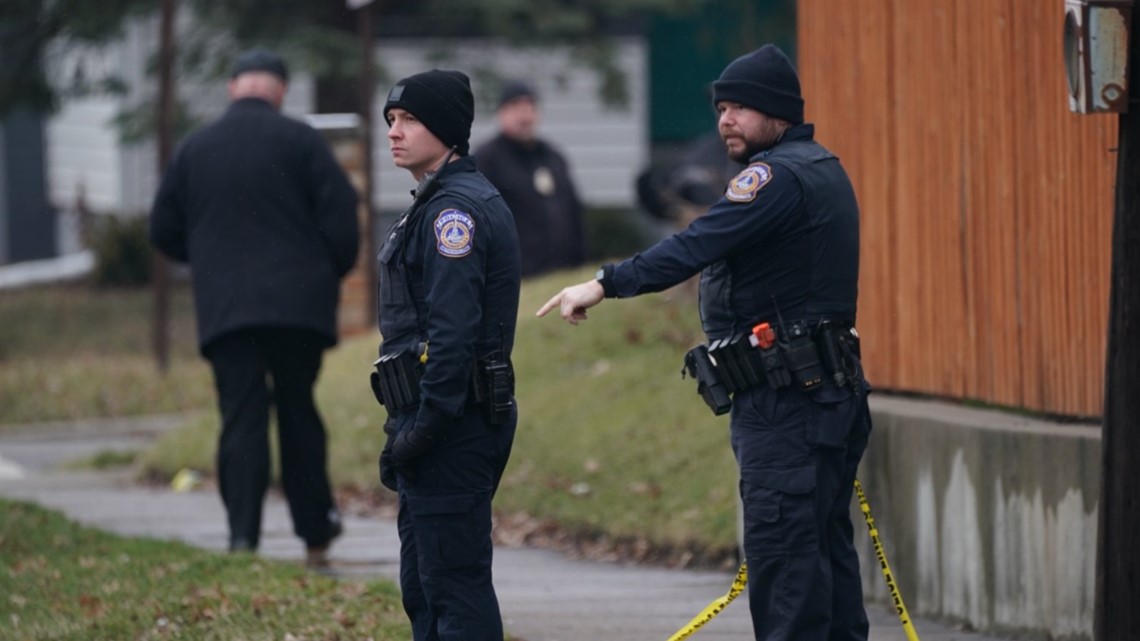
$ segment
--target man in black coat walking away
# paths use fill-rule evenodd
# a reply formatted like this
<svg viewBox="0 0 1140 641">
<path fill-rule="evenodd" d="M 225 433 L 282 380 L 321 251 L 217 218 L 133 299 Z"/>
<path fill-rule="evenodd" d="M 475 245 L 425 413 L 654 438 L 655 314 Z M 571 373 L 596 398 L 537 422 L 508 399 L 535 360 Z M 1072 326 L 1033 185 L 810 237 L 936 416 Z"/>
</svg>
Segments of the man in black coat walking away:
<svg viewBox="0 0 1140 641">
<path fill-rule="evenodd" d="M 163 178 L 151 212 L 149 237 L 160 252 L 191 267 L 200 350 L 214 371 L 222 424 L 217 457 L 218 486 L 227 511 L 231 551 L 255 551 L 259 542 L 263 500 L 270 477 L 268 430 L 270 406 L 276 410 L 280 448 L 282 482 L 297 536 L 304 540 L 310 564 L 324 564 L 328 547 L 342 528 L 327 476 L 326 432 L 312 397 L 324 350 L 337 342 L 336 314 L 340 281 L 356 262 L 359 239 L 355 192 L 325 142 L 313 128 L 278 113 L 287 90 L 288 72 L 283 60 L 274 53 L 256 48 L 238 57 L 228 86 L 232 104 L 218 120 L 189 136 L 179 147 Z"/>
</svg>

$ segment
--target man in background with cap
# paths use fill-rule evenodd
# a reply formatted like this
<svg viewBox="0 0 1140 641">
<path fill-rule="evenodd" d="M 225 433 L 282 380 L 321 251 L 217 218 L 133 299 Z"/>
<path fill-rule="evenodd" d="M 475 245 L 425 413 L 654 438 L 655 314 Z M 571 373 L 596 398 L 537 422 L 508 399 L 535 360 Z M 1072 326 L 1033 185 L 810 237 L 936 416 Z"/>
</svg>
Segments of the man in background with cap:
<svg viewBox="0 0 1140 641">
<path fill-rule="evenodd" d="M 232 102 L 220 118 L 184 139 L 165 172 L 152 208 L 149 233 L 154 247 L 175 261 L 190 263 L 200 351 L 213 368 L 222 422 L 217 458 L 217 477 L 228 520 L 231 551 L 254 551 L 259 545 L 263 501 L 270 478 L 268 426 L 271 405 L 275 410 L 278 429 L 281 480 L 296 534 L 305 542 L 309 563 L 324 565 L 329 545 L 343 530 L 327 476 L 326 433 L 312 395 L 324 350 L 337 343 L 337 311 L 340 281 L 355 264 L 359 239 L 356 193 L 324 140 L 313 128 L 278 113 L 287 90 L 288 74 L 284 60 L 270 51 L 255 49 L 238 56 L 227 88 Z"/>
<path fill-rule="evenodd" d="M 431 70 L 405 78 L 391 88 L 383 108 L 394 165 L 406 169 L 419 182 L 410 207 L 388 231 L 379 254 L 379 328 L 383 337 L 372 385 L 389 416 L 384 428 L 388 436 L 379 460 L 381 483 L 399 493 L 398 530 L 401 543 L 400 587 L 415 641 L 503 641 L 503 627 L 492 579 L 491 503 L 511 451 L 517 420 L 511 359 L 519 301 L 520 279 L 519 247 L 513 217 L 499 193 L 476 169 L 474 159 L 468 155 L 474 102 L 468 77 L 459 71 Z"/>
<path fill-rule="evenodd" d="M 522 275 L 527 277 L 580 265 L 585 259 L 586 248 L 582 217 L 582 206 L 565 157 L 551 144 L 537 136 L 536 131 L 539 119 L 538 96 L 531 86 L 518 80 L 503 84 L 497 111 L 499 134 L 475 150 L 479 169 L 500 192 L 514 215 L 519 236 L 522 259 Z"/>
<path fill-rule="evenodd" d="M 624 262 L 603 266 L 595 279 L 560 291 L 537 312 L 541 316 L 556 308 L 571 325 L 586 319 L 586 310 L 607 298 L 623 298 L 663 290 L 701 271 L 700 312 L 709 347 L 699 346 L 686 355 L 686 369 L 698 379 L 698 390 L 718 415 L 731 409 L 730 438 L 739 468 L 750 605 L 756 639 L 810 641 L 866 640 L 868 628 L 849 512 L 856 470 L 872 430 L 854 325 L 859 261 L 859 211 L 851 184 L 838 159 L 815 141 L 813 125 L 804 123 L 799 79 L 789 59 L 775 46 L 767 45 L 730 63 L 713 86 L 719 130 L 731 159 L 748 165 L 729 183 L 722 198 L 686 229 Z"/>
</svg>

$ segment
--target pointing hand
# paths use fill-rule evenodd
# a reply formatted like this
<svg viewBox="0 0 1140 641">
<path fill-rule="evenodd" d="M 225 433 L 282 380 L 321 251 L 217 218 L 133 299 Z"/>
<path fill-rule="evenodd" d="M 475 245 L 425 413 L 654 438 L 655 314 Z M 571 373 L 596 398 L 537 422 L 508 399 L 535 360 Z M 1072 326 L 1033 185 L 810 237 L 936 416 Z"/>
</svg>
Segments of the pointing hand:
<svg viewBox="0 0 1140 641">
<path fill-rule="evenodd" d="M 537 311 L 536 315 L 542 317 L 556 307 L 560 308 L 561 316 L 572 325 L 576 325 L 581 321 L 587 319 L 586 309 L 596 305 L 604 299 L 604 290 L 601 283 L 596 280 L 591 280 L 580 284 L 565 288 L 549 300 Z"/>
</svg>

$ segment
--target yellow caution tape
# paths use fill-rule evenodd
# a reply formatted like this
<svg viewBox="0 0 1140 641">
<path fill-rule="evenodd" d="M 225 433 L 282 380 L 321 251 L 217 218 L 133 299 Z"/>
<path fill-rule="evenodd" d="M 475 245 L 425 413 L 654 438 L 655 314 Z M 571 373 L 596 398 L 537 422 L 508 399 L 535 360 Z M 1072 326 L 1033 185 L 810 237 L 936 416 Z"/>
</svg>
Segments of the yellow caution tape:
<svg viewBox="0 0 1140 641">
<path fill-rule="evenodd" d="M 870 507 L 859 481 L 855 480 L 855 490 L 857 494 L 861 510 L 864 515 L 874 548 L 895 607 L 904 629 L 908 641 L 919 641 L 919 638 L 910 618 L 897 585 L 890 570 L 883 546 L 879 538 L 877 529 L 870 511 Z"/>
<path fill-rule="evenodd" d="M 920 641 L 911 621 L 900 593 L 889 568 L 884 549 L 878 535 L 878 531 L 870 512 L 870 507 L 859 481 L 855 480 L 854 485 L 860 505 L 869 529 L 872 541 L 892 598 L 901 621 L 908 641 Z M 729 591 L 723 596 L 714 600 L 684 626 L 671 636 L 667 641 L 680 641 L 689 637 L 724 610 L 734 599 L 742 593 L 747 584 L 747 564 L 743 563 L 740 567 Z"/>
<path fill-rule="evenodd" d="M 712 602 L 684 626 L 670 637 L 668 641 L 680 641 L 688 637 L 716 616 L 745 589 L 747 581 L 747 564 L 743 563 L 740 567 L 728 593 Z"/>
</svg>

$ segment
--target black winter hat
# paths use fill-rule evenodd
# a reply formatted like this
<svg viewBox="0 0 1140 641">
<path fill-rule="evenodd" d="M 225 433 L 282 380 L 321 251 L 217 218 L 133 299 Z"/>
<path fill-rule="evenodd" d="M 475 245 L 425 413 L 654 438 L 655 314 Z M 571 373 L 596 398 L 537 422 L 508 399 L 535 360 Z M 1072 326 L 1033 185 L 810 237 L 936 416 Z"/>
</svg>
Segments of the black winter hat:
<svg viewBox="0 0 1140 641">
<path fill-rule="evenodd" d="M 735 102 L 750 107 L 770 116 L 796 124 L 802 123 L 804 119 L 803 112 L 804 104 L 796 71 L 788 57 L 776 45 L 766 44 L 757 50 L 739 57 L 729 64 L 713 84 L 713 106 L 723 101 Z"/>
<path fill-rule="evenodd" d="M 288 71 L 284 60 L 277 54 L 267 49 L 259 48 L 254 48 L 241 53 L 236 60 L 231 71 L 231 78 L 235 78 L 244 73 L 257 71 L 270 73 L 276 75 L 284 82 L 288 81 Z"/>
<path fill-rule="evenodd" d="M 383 111 L 386 123 L 389 110 L 393 108 L 403 109 L 414 115 L 442 142 L 449 147 L 456 147 L 458 155 L 467 155 L 469 151 L 469 138 L 474 115 L 474 100 L 468 76 L 459 71 L 434 69 L 402 79 L 390 90 Z"/>
<path fill-rule="evenodd" d="M 508 103 L 520 98 L 527 98 L 537 103 L 538 97 L 537 93 L 533 87 L 525 82 L 517 80 L 505 82 L 501 88 L 498 106 L 500 108 Z"/>
</svg>

